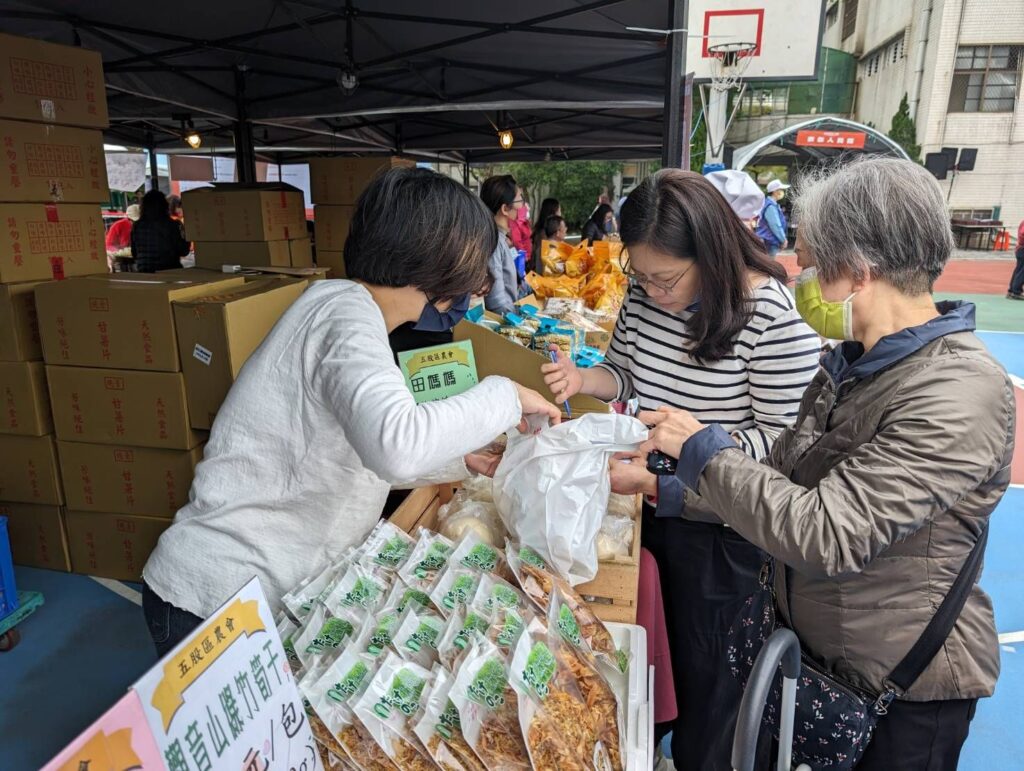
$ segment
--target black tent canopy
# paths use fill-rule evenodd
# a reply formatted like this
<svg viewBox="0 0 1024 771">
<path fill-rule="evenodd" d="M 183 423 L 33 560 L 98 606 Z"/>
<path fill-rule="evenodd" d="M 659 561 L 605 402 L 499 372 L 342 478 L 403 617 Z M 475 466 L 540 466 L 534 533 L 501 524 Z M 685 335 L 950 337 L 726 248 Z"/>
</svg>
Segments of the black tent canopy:
<svg viewBox="0 0 1024 771">
<path fill-rule="evenodd" d="M 0 0 L 3 31 L 97 49 L 103 54 L 111 122 L 107 141 L 155 148 L 161 152 L 195 152 L 181 142 L 182 119 L 188 116 L 203 137 L 203 149 L 233 152 L 250 140 L 257 156 L 286 161 L 322 153 L 398 153 L 457 162 L 597 158 L 641 158 L 661 155 L 667 50 L 666 39 L 626 27 L 666 28 L 678 0 L 606 0 L 549 2 L 529 0 L 505 4 L 451 0 L 429 4 L 404 0 L 233 0 L 85 3 L 73 0 L 47 0 L 43 3 Z M 511 152 L 499 149 L 497 130 L 511 129 L 515 141 Z"/>
</svg>

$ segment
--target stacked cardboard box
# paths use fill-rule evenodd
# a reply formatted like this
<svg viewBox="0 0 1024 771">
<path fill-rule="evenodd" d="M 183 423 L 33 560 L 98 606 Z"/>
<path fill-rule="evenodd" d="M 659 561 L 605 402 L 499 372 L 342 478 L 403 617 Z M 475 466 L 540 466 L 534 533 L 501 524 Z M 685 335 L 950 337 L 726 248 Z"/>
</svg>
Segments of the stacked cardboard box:
<svg viewBox="0 0 1024 771">
<path fill-rule="evenodd" d="M 59 466 L 33 293 L 42 281 L 107 272 L 100 204 L 109 199 L 101 129 L 108 125 L 101 56 L 96 52 L 0 34 L 0 143 L 4 147 L 0 179 L 0 388 L 3 398 L 0 437 L 0 514 L 8 517 L 14 558 L 17 563 L 64 570 L 70 569 L 64 518 L 65 498 Z"/>
<path fill-rule="evenodd" d="M 304 199 L 301 191 L 288 184 L 220 184 L 188 191 L 182 195 L 187 234 L 194 243 L 196 266 L 219 270 L 224 264 L 250 266 L 309 267 L 313 265 L 312 251 L 305 215 Z"/>
<path fill-rule="evenodd" d="M 64 490 L 61 502 L 67 504 L 66 523 L 71 567 L 75 572 L 136 581 L 149 553 L 177 510 L 185 503 L 205 435 L 190 427 L 171 302 L 242 286 L 245 279 L 204 272 L 192 280 L 148 274 L 121 274 L 83 277 L 41 284 L 35 288 L 39 330 L 56 438 L 54 464 L 58 462 Z M 42 464 L 44 447 L 33 447 Z"/>
<path fill-rule="evenodd" d="M 345 278 L 343 252 L 355 204 L 359 196 L 376 175 L 391 168 L 415 166 L 415 162 L 395 157 L 350 158 L 345 157 L 313 159 L 310 163 L 311 200 L 315 204 L 314 219 L 316 242 L 316 261 L 318 266 L 331 268 L 331 278 Z"/>
</svg>

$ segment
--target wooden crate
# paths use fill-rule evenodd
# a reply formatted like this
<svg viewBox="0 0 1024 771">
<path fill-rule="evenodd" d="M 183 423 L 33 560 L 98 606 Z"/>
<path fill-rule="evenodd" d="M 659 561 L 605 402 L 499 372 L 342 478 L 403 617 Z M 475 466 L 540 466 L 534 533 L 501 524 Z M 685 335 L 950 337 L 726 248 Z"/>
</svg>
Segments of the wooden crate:
<svg viewBox="0 0 1024 771">
<path fill-rule="evenodd" d="M 627 556 L 599 563 L 598 573 L 594 580 L 575 587 L 592 608 L 597 616 L 604 621 L 635 623 L 641 541 L 641 522 L 638 497 L 638 512 L 634 522 L 634 535 L 631 553 Z M 438 513 L 441 506 L 450 501 L 454 493 L 453 485 L 432 485 L 413 491 L 392 515 L 390 521 L 407 532 L 414 533 L 421 527 L 436 532 L 438 524 Z"/>
</svg>

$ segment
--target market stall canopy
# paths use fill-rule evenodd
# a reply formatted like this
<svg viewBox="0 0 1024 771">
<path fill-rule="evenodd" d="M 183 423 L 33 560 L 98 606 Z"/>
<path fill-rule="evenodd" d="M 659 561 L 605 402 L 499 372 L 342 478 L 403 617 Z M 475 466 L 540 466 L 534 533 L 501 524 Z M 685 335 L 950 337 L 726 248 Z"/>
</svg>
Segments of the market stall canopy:
<svg viewBox="0 0 1024 771">
<path fill-rule="evenodd" d="M 891 155 L 895 157 L 909 159 L 902 147 L 877 129 L 854 121 L 833 117 L 823 117 L 795 124 L 735 150 L 733 157 L 733 168 L 741 170 L 750 165 L 770 165 L 774 163 L 786 163 L 795 159 L 800 164 L 822 162 L 842 156 L 866 153 Z"/>
<path fill-rule="evenodd" d="M 232 126 L 241 113 L 251 123 L 257 153 L 286 160 L 327 152 L 364 153 L 397 151 L 426 158 L 476 161 L 559 158 L 653 157 L 660 154 L 666 53 L 665 37 L 626 28 L 664 28 L 670 7 L 664 0 L 597 0 L 589 3 L 528 0 L 509 5 L 457 0 L 431 5 L 405 0 L 274 0 L 158 3 L 116 2 L 85 4 L 71 0 L 51 0 L 43 12 L 38 4 L 0 0 L 4 31 L 98 50 L 103 54 L 112 124 L 107 141 L 159 148 L 161 152 L 195 152 L 181 142 L 184 121 L 190 118 L 203 139 L 203 150 L 232 150 Z M 499 128 L 513 131 L 513 149 L 501 151 L 497 138 Z"/>
</svg>

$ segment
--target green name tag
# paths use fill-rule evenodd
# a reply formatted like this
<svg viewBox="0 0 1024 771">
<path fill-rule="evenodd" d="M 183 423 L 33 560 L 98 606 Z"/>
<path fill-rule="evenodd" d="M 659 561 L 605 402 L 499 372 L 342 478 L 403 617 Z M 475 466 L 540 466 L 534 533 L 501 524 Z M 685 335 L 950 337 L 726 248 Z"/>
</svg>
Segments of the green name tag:
<svg viewBox="0 0 1024 771">
<path fill-rule="evenodd" d="M 417 403 L 440 400 L 463 393 L 479 382 L 471 341 L 460 341 L 449 344 L 399 353 L 399 364 L 406 382 Z"/>
</svg>

